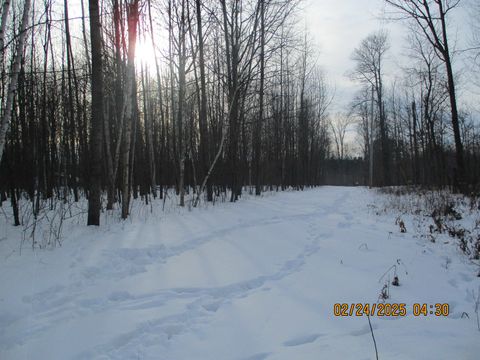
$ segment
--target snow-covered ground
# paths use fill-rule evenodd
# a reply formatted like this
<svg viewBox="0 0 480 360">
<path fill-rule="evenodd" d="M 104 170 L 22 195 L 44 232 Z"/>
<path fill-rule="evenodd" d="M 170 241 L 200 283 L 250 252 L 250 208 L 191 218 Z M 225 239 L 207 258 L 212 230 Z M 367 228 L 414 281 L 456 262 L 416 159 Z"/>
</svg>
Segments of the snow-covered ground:
<svg viewBox="0 0 480 360">
<path fill-rule="evenodd" d="M 392 278 L 395 264 L 400 286 L 390 286 L 389 303 L 406 303 L 406 317 L 371 317 L 380 359 L 480 359 L 480 338 L 475 311 L 475 298 L 480 290 L 480 278 L 475 276 L 477 270 L 450 240 L 431 242 L 410 232 L 400 233 L 394 213 L 376 215 L 372 204 L 382 202 L 382 196 L 363 188 L 322 187 L 314 190 L 269 194 L 259 198 L 250 197 L 235 204 L 223 203 L 207 209 L 186 210 L 123 223 L 114 221 L 97 229 L 66 223 L 63 246 L 52 250 L 32 250 L 25 246 L 20 256 L 18 249 L 20 233 L 1 222 L 0 261 L 0 359 L 157 359 L 174 360 L 375 359 L 375 353 L 367 317 L 334 317 L 334 303 L 376 303 L 385 281 Z M 412 316 L 413 303 L 449 303 L 449 317 Z M 407 231 L 412 227 L 406 219 Z"/>
</svg>

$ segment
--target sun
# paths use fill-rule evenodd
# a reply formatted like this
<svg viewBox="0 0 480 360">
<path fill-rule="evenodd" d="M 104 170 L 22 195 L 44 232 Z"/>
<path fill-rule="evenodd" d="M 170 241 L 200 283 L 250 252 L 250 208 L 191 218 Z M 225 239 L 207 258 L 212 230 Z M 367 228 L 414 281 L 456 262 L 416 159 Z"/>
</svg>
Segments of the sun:
<svg viewBox="0 0 480 360">
<path fill-rule="evenodd" d="M 158 50 L 156 54 L 152 45 L 151 41 L 141 39 L 137 43 L 135 55 L 135 59 L 139 68 L 141 65 L 149 71 L 152 75 L 156 71 L 155 56 L 158 56 Z"/>
</svg>

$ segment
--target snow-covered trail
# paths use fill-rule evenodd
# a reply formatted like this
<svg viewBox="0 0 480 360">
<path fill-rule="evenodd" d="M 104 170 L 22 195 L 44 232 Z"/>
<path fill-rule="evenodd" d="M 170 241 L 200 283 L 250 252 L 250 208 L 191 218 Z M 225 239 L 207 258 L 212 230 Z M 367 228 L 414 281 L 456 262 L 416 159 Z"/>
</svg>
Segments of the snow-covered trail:
<svg viewBox="0 0 480 360">
<path fill-rule="evenodd" d="M 0 359 L 132 359 L 205 360 L 342 359 L 373 359 L 375 355 L 367 317 L 334 317 L 333 303 L 375 303 L 384 283 L 378 279 L 393 265 L 397 264 L 401 287 L 391 287 L 390 303 L 407 303 L 407 317 L 372 317 L 380 359 L 480 359 L 480 333 L 476 328 L 473 294 L 480 284 L 471 267 L 452 244 L 430 243 L 409 233 L 400 235 L 393 216 L 377 216 L 367 209 L 377 196 L 365 189 L 324 187 L 315 190 L 281 193 L 193 211 L 166 215 L 159 221 L 113 224 L 97 229 L 73 226 L 62 247 L 51 251 L 30 252 L 9 256 L 9 239 L 0 243 Z M 451 315 L 447 317 L 414 317 L 411 310 L 414 303 L 449 303 Z M 461 318 L 464 312 L 469 314 L 469 318 Z"/>
</svg>

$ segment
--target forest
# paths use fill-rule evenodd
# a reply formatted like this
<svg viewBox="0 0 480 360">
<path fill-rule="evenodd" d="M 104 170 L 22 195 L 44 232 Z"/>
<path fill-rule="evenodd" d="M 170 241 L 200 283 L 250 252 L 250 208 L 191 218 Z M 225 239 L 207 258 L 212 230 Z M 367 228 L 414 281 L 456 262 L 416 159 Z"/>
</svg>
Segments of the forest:
<svg viewBox="0 0 480 360">
<path fill-rule="evenodd" d="M 347 108 L 337 112 L 330 111 L 336 93 L 321 65 L 321 54 L 313 45 L 307 27 L 300 25 L 303 2 L 282 0 L 213 1 L 189 0 L 93 0 L 65 1 L 3 0 L 0 37 L 1 61 L 0 197 L 3 204 L 8 199 L 16 215 L 13 223 L 19 226 L 18 199 L 30 200 L 34 216 L 57 201 L 70 202 L 88 198 L 88 224 L 98 225 L 101 211 L 119 208 L 123 219 L 128 217 L 132 199 L 162 198 L 168 189 L 175 189 L 179 206 L 211 202 L 220 197 L 235 202 L 245 190 L 259 195 L 265 190 L 302 189 L 319 185 L 367 185 L 372 186 L 415 185 L 438 188 L 447 186 L 465 193 L 478 190 L 480 139 L 476 89 L 458 96 L 462 80 L 454 61 L 462 52 L 474 74 L 479 74 L 480 28 L 472 24 L 469 33 L 459 35 L 469 39 L 469 49 L 457 49 L 451 31 L 454 13 L 461 5 L 479 16 L 479 4 L 456 1 L 386 1 L 388 18 L 401 22 L 409 41 L 408 63 L 394 80 L 385 71 L 390 45 L 389 33 L 381 29 L 366 36 L 360 44 L 352 44 L 353 66 L 346 75 L 359 89 Z M 354 131 L 356 147 L 349 146 L 348 139 Z M 464 103 L 463 98 L 475 99 Z"/>
<path fill-rule="evenodd" d="M 342 359 L 479 360 L 480 345 L 480 0 L 0 0 L 0 360 L 79 360 L 293 360 Z"/>
</svg>

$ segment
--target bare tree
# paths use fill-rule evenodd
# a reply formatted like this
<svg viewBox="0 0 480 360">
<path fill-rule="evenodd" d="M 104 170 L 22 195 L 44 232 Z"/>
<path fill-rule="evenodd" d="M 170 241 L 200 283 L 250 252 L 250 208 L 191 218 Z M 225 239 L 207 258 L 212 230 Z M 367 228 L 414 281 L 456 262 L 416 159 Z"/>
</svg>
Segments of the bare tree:
<svg viewBox="0 0 480 360">
<path fill-rule="evenodd" d="M 199 62 L 200 78 L 200 93 L 201 91 L 200 100 L 199 122 L 200 138 L 200 150 L 199 148 L 202 169 L 205 177 L 207 177 L 210 158 L 209 154 L 208 139 L 207 110 L 207 92 L 205 68 L 204 41 L 204 37 L 202 21 L 202 17 L 201 0 L 196 0 L 197 33 L 198 37 Z M 207 201 L 213 201 L 212 187 L 207 184 Z"/>
<path fill-rule="evenodd" d="M 338 159 L 344 159 L 345 155 L 345 137 L 349 126 L 353 124 L 353 118 L 347 114 L 341 113 L 336 113 L 330 120 L 330 127 L 333 137 L 335 144 L 337 156 Z"/>
<path fill-rule="evenodd" d="M 474 70 L 473 73 L 475 77 L 476 86 L 480 86 L 480 25 L 478 21 L 480 17 L 480 3 L 476 1 L 472 0 L 472 9 L 471 13 L 472 31 L 470 42 L 470 47 L 469 49 L 471 62 Z"/>
<path fill-rule="evenodd" d="M 352 57 L 356 64 L 355 70 L 351 73 L 352 78 L 372 88 L 375 94 L 375 98 L 380 130 L 380 136 L 382 156 L 382 161 L 383 185 L 386 186 L 390 185 L 390 161 L 386 117 L 384 100 L 383 67 L 383 63 L 385 55 L 389 48 L 387 32 L 383 31 L 379 31 L 366 37 L 361 43 L 359 47 L 354 50 Z"/>
<path fill-rule="evenodd" d="M 457 106 L 455 83 L 447 30 L 447 15 L 459 5 L 460 0 L 384 0 L 390 5 L 413 21 L 422 35 L 423 35 L 434 49 L 437 56 L 445 65 L 450 103 L 452 128 L 453 128 L 456 153 L 457 172 L 455 181 L 462 190 L 466 177 L 464 159 L 464 151 L 461 136 L 459 122 L 459 116 Z"/>
<path fill-rule="evenodd" d="M 25 39 L 26 37 L 26 31 L 28 26 L 30 15 L 31 0 L 25 0 L 23 11 L 22 19 L 20 24 L 19 33 L 14 62 L 12 67 L 5 108 L 0 123 L 0 160 L 2 159 L 6 138 L 7 131 L 9 126 L 12 113 L 14 97 L 17 88 L 18 76 L 23 56 Z M 2 27 L 6 24 L 3 23 L 5 16 L 5 23 L 7 18 L 8 10 L 8 4 L 4 3 L 3 11 L 6 11 L 2 15 Z M 4 29 L 2 29 L 2 43 L 3 41 L 3 35 Z M 2 56 L 3 54 L 3 46 L 2 49 Z"/>
<path fill-rule="evenodd" d="M 259 113 L 257 121 L 255 122 L 254 139 L 254 154 L 255 180 L 255 192 L 258 197 L 261 193 L 260 163 L 261 151 L 261 140 L 262 124 L 264 120 L 264 101 L 265 79 L 265 0 L 259 0 L 260 4 L 260 71 L 259 106 Z"/>
<path fill-rule="evenodd" d="M 414 33 L 410 38 L 412 46 L 412 58 L 416 60 L 412 69 L 408 72 L 413 74 L 422 96 L 420 100 L 422 106 L 420 119 L 422 127 L 421 132 L 424 136 L 426 151 L 425 157 L 428 158 L 428 163 L 424 162 L 428 169 L 424 169 L 424 177 L 423 181 L 432 184 L 438 183 L 444 175 L 440 170 L 440 149 L 437 143 L 437 133 L 436 129 L 441 119 L 438 113 L 444 109 L 448 94 L 447 82 L 444 73 L 440 71 L 441 64 L 437 57 L 433 48 L 418 34 Z M 412 105 L 412 117 L 414 130 L 413 132 L 415 152 L 418 152 L 417 115 L 415 100 Z M 414 162 L 418 172 L 418 155 L 415 153 Z M 414 178 L 419 179 L 417 172 Z"/>
<path fill-rule="evenodd" d="M 4 51 L 4 42 L 6 27 L 8 21 L 8 17 L 10 8 L 10 0 L 4 0 L 2 7 L 2 14 L 0 22 L 0 52 L 1 56 L 0 60 L 0 64 L 3 65 Z"/>
</svg>

